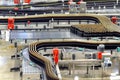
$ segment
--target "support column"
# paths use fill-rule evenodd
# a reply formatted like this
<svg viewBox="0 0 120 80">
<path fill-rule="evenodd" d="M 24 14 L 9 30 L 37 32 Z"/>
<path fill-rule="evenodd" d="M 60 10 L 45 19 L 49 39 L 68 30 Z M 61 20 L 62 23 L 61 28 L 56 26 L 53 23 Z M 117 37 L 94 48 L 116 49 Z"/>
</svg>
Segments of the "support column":
<svg viewBox="0 0 120 80">
<path fill-rule="evenodd" d="M 69 75 L 71 75 L 71 64 L 70 63 L 68 64 L 69 70 Z"/>
<path fill-rule="evenodd" d="M 119 76 L 120 74 L 120 58 L 118 58 L 119 66 Z"/>
<path fill-rule="evenodd" d="M 94 64 L 93 67 L 93 79 L 95 74 L 94 73 Z"/>
<path fill-rule="evenodd" d="M 118 5 L 119 0 L 116 0 L 116 4 Z"/>
<path fill-rule="evenodd" d="M 75 74 L 75 64 L 71 64 L 73 65 L 73 73 L 71 74 Z"/>
</svg>

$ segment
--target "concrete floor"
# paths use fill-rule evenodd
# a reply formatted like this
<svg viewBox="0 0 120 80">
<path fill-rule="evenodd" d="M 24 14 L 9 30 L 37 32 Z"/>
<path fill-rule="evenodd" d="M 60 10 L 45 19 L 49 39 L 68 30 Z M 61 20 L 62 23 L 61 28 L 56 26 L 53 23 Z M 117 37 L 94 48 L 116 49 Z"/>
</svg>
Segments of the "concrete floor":
<svg viewBox="0 0 120 80">
<path fill-rule="evenodd" d="M 9 57 L 15 53 L 15 48 L 12 48 L 10 43 L 3 41 L 5 40 L 0 40 L 0 80 L 20 80 L 19 73 L 20 72 L 10 72 L 10 68 L 14 67 L 15 60 L 11 60 L 11 57 Z"/>
</svg>

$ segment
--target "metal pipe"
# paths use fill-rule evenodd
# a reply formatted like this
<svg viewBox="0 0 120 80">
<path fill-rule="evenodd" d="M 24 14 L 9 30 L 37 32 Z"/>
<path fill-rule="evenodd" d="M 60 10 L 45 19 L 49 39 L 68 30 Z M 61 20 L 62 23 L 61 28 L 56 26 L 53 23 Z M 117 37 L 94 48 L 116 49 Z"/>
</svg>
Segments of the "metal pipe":
<svg viewBox="0 0 120 80">
<path fill-rule="evenodd" d="M 116 4 L 118 5 L 119 0 L 116 0 Z"/>
<path fill-rule="evenodd" d="M 60 71 L 58 64 L 57 63 L 56 68 L 58 76 L 59 79 L 62 80 L 62 77 Z"/>
</svg>

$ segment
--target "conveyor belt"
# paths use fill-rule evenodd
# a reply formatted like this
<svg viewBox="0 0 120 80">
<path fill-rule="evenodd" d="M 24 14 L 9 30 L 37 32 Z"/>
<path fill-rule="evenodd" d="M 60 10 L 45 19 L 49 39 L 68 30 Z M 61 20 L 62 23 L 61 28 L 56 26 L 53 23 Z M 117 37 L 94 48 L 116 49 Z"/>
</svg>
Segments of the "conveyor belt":
<svg viewBox="0 0 120 80">
<path fill-rule="evenodd" d="M 32 22 L 49 22 L 51 20 L 69 20 L 67 21 L 72 20 L 92 20 L 96 22 L 96 24 L 91 24 L 93 25 L 89 24 L 80 24 L 72 25 L 72 27 L 79 30 L 80 31 L 85 33 L 89 35 L 90 32 L 91 36 L 93 35 L 91 34 L 97 34 L 96 36 L 100 34 L 104 34 L 104 35 L 108 33 L 109 34 L 107 35 L 112 34 L 113 37 L 115 33 L 115 36 L 118 36 L 116 35 L 120 36 L 120 27 L 119 27 L 111 22 L 110 19 L 105 16 L 93 14 L 47 14 L 45 15 L 37 15 L 31 16 L 17 17 L 13 17 L 15 20 L 15 22 L 27 22 L 29 20 Z M 1 22 L 5 23 L 3 22 L 7 21 L 8 18 L 6 16 L 5 18 L 1 18 L 0 21 Z"/>
<path fill-rule="evenodd" d="M 48 6 L 61 6 L 63 4 L 67 6 L 68 6 L 68 1 L 66 1 L 62 2 L 62 1 L 51 2 L 47 1 L 49 2 L 39 2 L 28 4 L 24 4 L 24 6 L 23 4 L 24 8 L 32 6 L 42 7 L 45 6 L 43 7 Z M 87 6 L 89 7 L 93 7 L 104 6 L 108 6 L 115 5 L 116 1 L 95 1 L 91 0 L 93 1 L 87 1 Z M 4 9 L 8 9 L 13 8 L 17 6 L 17 7 L 21 7 L 21 5 L 1 5 L 0 8 Z M 79 0 L 75 0 L 76 4 Z M 118 4 L 117 6 L 119 6 Z"/>
<path fill-rule="evenodd" d="M 39 14 L 43 14 L 44 12 L 48 13 L 52 13 L 53 10 L 55 13 L 60 13 L 61 10 L 63 10 L 63 12 L 68 12 L 69 8 L 68 1 L 64 1 L 64 2 L 59 1 L 57 2 L 44 2 L 32 3 L 27 5 L 23 5 L 23 9 L 20 8 L 22 8 L 20 3 L 20 5 L 8 5 L 2 6 L 4 5 L 0 6 L 0 11 L 1 13 L 9 16 L 9 11 L 11 11 L 11 13 L 10 14 L 14 16 L 16 12 L 18 15 L 25 14 L 26 13 L 30 15 Z M 120 3 L 119 2 L 117 6 L 115 1 L 87 1 L 87 10 L 91 10 L 92 6 L 95 10 L 99 10 L 98 9 L 100 6 L 102 10 L 103 9 L 104 5 L 106 9 L 103 10 L 109 9 L 113 9 L 114 11 L 113 7 L 116 6 L 116 8 L 119 8 L 120 7 Z M 20 9 L 18 10 L 14 10 L 14 7 L 18 7 Z M 37 8 L 33 10 L 31 10 L 31 7 L 37 7 Z M 44 7 L 44 10 L 39 9 L 38 11 L 37 9 L 38 7 L 41 8 L 43 8 Z M 49 7 L 49 9 L 45 8 L 46 7 Z M 78 0 L 79 1 L 74 1 L 76 2 L 80 1 Z M 56 9 L 57 8 L 59 9 Z"/>
<path fill-rule="evenodd" d="M 26 5 L 22 5 L 23 7 L 23 9 L 21 9 L 21 4 L 19 5 L 8 5 L 2 6 L 4 5 L 0 6 L 0 11 L 1 13 L 9 16 L 9 15 L 9 11 L 13 12 L 11 13 L 10 14 L 13 15 L 16 13 L 19 15 L 24 14 L 26 13 L 30 15 L 39 14 L 43 14 L 44 12 L 48 13 L 52 13 L 52 11 L 55 11 L 55 13 L 60 13 L 60 12 L 62 9 L 65 13 L 67 9 L 67 13 L 69 9 L 68 1 L 64 1 L 64 2 L 59 1 L 57 2 L 43 2 L 33 3 Z M 87 1 L 87 9 L 90 9 L 91 11 L 91 7 L 94 7 L 95 10 L 99 8 L 97 7 L 99 7 L 103 8 L 105 5 L 106 9 L 113 9 L 113 5 L 114 6 L 118 7 L 116 8 L 120 7 L 119 4 L 120 4 L 119 2 L 117 6 L 115 3 L 117 2 L 113 1 Z M 44 10 L 39 9 L 39 10 L 34 9 L 36 10 L 31 10 L 30 11 L 31 7 L 37 7 L 41 8 L 44 7 L 44 9 Z M 14 10 L 14 7 L 18 7 L 20 9 L 18 10 Z M 45 8 L 45 7 L 49 7 L 49 9 Z M 77 2 L 80 0 L 76 1 Z M 56 9 L 57 8 L 59 9 Z"/>
<path fill-rule="evenodd" d="M 44 68 L 45 66 L 46 73 L 48 80 L 60 80 L 58 78 L 52 70 L 52 66 L 49 60 L 44 57 L 37 52 L 39 48 L 44 47 L 50 46 L 54 47 L 59 46 L 74 46 L 75 48 L 75 46 L 79 47 L 83 46 L 81 47 L 94 48 L 98 48 L 96 47 L 100 44 L 105 44 L 106 48 L 111 48 L 109 47 L 114 48 L 115 46 L 119 46 L 120 41 L 118 42 L 110 42 L 102 41 L 96 42 L 98 41 L 93 41 L 89 40 L 91 41 L 85 40 L 87 41 L 83 40 L 79 40 L 73 39 L 69 40 L 71 39 L 66 40 L 66 38 L 63 42 L 63 40 L 56 40 L 48 41 L 50 40 L 46 41 L 48 40 L 42 42 L 38 42 L 34 43 L 29 46 L 29 53 L 31 60 L 35 62 L 36 64 L 41 65 L 42 64 Z"/>
<path fill-rule="evenodd" d="M 99 23 L 99 18 L 100 16 L 95 14 L 44 14 L 46 15 L 42 14 L 40 15 L 36 15 L 22 16 L 13 17 L 15 20 L 15 22 L 27 22 L 29 20 L 32 22 L 49 22 L 47 21 L 52 20 L 52 18 L 55 20 L 89 20 L 98 21 Z M 7 23 L 5 21 L 9 20 L 8 19 L 8 17 L 1 17 L 0 22 Z M 107 18 L 105 16 L 102 16 L 104 19 L 104 17 Z"/>
</svg>

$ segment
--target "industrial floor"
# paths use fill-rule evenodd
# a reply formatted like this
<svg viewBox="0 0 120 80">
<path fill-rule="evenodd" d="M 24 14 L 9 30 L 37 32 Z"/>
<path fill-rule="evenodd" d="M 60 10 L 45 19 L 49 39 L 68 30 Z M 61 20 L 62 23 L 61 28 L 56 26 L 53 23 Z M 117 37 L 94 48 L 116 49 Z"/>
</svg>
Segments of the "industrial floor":
<svg viewBox="0 0 120 80">
<path fill-rule="evenodd" d="M 5 40 L 0 40 L 0 80 L 20 80 L 19 73 L 20 72 L 10 72 L 10 68 L 14 67 L 15 60 L 12 60 L 11 58 L 11 54 L 12 56 L 15 52 L 15 48 L 11 47 L 11 45 L 13 45 L 8 42 L 3 41 Z"/>
<path fill-rule="evenodd" d="M 9 42 L 3 41 L 5 40 L 0 40 L 0 80 L 21 80 L 20 75 L 20 73 L 18 72 L 10 72 L 10 68 L 14 67 L 15 65 L 15 60 L 11 59 L 11 55 L 15 54 L 16 50 L 13 46 L 15 45 L 13 44 L 12 44 Z M 105 78 L 104 76 L 104 78 L 100 79 L 102 78 L 86 78 L 82 79 L 84 78 L 79 78 L 79 80 L 120 80 L 118 79 L 110 79 L 110 77 Z M 69 79 L 65 78 L 65 80 L 72 80 L 74 79 Z M 99 72 L 98 70 L 97 74 Z M 29 80 L 31 80 L 30 78 Z"/>
</svg>

